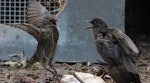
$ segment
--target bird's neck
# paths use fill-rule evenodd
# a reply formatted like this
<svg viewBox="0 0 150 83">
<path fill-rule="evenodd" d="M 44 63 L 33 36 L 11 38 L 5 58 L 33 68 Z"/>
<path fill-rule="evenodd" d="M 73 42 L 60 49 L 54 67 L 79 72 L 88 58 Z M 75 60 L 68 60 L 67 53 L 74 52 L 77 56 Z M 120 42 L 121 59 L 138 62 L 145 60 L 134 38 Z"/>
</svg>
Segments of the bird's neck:
<svg viewBox="0 0 150 83">
<path fill-rule="evenodd" d="M 107 35 L 108 31 L 108 29 L 104 27 L 105 28 L 100 28 L 94 29 L 94 33 L 95 37 L 99 37 L 103 38 Z"/>
</svg>

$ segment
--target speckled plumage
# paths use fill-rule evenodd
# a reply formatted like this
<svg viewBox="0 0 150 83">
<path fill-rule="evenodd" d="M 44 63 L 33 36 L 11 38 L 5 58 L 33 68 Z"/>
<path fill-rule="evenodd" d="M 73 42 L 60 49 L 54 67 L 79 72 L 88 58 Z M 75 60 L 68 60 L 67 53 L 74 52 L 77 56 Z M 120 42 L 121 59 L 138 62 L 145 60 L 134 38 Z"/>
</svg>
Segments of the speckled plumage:
<svg viewBox="0 0 150 83">
<path fill-rule="evenodd" d="M 92 29 L 94 34 L 95 42 L 97 50 L 104 60 L 108 65 L 106 68 L 109 74 L 113 79 L 116 83 L 141 83 L 140 80 L 138 73 L 137 68 L 134 63 L 133 60 L 130 55 L 139 53 L 139 51 L 138 49 L 131 39 L 126 35 L 118 29 L 110 29 L 108 28 L 106 23 L 100 18 L 95 18 L 89 22 L 93 25 L 87 28 L 90 29 Z"/>
<path fill-rule="evenodd" d="M 56 17 L 48 12 L 48 10 L 38 2 L 36 0 L 33 0 L 29 1 L 27 9 L 27 16 L 28 20 L 26 21 L 29 23 L 12 23 L 6 24 L 12 26 L 16 28 L 18 28 L 32 35 L 38 42 L 37 48 L 34 54 L 30 60 L 24 68 L 26 69 L 30 69 L 35 62 L 40 62 L 45 69 L 47 69 L 47 65 L 50 65 L 52 68 L 51 63 L 51 62 L 55 53 L 56 48 L 59 35 L 56 23 Z"/>
</svg>

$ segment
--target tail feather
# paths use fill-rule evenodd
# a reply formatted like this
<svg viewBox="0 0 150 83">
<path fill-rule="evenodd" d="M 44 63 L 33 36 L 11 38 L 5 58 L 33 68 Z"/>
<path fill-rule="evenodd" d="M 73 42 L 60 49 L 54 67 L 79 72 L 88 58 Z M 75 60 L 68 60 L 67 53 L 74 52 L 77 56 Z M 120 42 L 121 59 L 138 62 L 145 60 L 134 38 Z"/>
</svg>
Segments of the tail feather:
<svg viewBox="0 0 150 83">
<path fill-rule="evenodd" d="M 119 67 L 115 67 L 110 69 L 108 69 L 108 72 L 112 78 L 116 83 L 132 83 L 130 82 L 135 83 L 141 83 L 140 79 L 139 74 L 136 74 L 129 71 L 123 66 Z"/>
<path fill-rule="evenodd" d="M 133 77 L 133 83 L 141 83 L 140 78 L 138 74 L 135 74 Z"/>
<path fill-rule="evenodd" d="M 32 68 L 32 67 L 34 64 L 35 62 L 36 64 L 37 60 L 36 58 L 31 58 L 31 59 L 24 68 L 24 69 L 28 69 Z"/>
<path fill-rule="evenodd" d="M 135 65 L 131 59 L 127 58 L 123 61 L 123 63 L 126 69 L 130 72 L 135 73 L 133 74 L 138 74 L 138 69 Z"/>
</svg>

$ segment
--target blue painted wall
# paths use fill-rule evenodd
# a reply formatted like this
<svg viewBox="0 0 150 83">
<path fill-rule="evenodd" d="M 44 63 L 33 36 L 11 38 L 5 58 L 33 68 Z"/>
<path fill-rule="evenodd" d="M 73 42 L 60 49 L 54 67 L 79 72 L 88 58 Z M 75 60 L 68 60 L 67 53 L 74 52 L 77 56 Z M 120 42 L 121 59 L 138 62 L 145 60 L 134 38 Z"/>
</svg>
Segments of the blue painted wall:
<svg viewBox="0 0 150 83">
<path fill-rule="evenodd" d="M 68 2 L 64 10 L 58 17 L 59 20 L 62 20 L 57 22 L 60 35 L 57 48 L 56 54 L 54 58 L 55 61 L 62 62 L 74 62 L 87 61 L 91 61 L 102 60 L 100 56 L 97 52 L 96 49 L 94 42 L 93 35 L 91 30 L 84 30 L 85 27 L 89 26 L 89 24 L 81 20 L 90 20 L 95 17 L 101 17 L 107 22 L 109 27 L 115 27 L 119 28 L 124 31 L 124 4 L 123 0 L 68 0 Z M 0 25 L 0 59 L 10 59 L 6 56 L 13 53 L 18 53 L 24 50 L 26 55 L 30 58 L 33 54 L 35 50 L 37 43 L 35 39 L 31 36 L 24 32 L 20 30 L 12 28 L 4 28 L 4 26 Z"/>
</svg>

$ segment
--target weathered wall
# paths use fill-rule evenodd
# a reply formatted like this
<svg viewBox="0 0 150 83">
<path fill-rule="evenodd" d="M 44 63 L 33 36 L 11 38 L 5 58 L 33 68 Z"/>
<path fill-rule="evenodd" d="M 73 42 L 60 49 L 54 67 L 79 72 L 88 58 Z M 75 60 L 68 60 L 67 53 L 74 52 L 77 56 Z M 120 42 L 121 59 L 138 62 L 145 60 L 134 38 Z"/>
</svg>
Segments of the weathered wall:
<svg viewBox="0 0 150 83">
<path fill-rule="evenodd" d="M 109 27 L 118 27 L 124 31 L 124 8 L 124 4 L 123 0 L 82 0 L 68 0 L 68 3 L 65 9 L 60 15 L 58 19 L 62 20 L 60 21 L 62 22 L 58 22 L 59 29 L 60 35 L 58 46 L 58 49 L 56 55 L 54 59 L 57 61 L 95 61 L 98 59 L 100 59 L 100 57 L 97 52 L 96 49 L 94 42 L 93 37 L 92 31 L 88 30 L 82 30 L 86 27 L 89 26 L 89 23 L 84 22 L 81 20 L 90 20 L 95 17 L 101 17 L 107 22 Z"/>
<path fill-rule="evenodd" d="M 101 59 L 96 50 L 94 42 L 93 37 L 92 31 L 88 30 L 84 30 L 84 28 L 88 26 L 89 24 L 82 21 L 83 20 L 90 20 L 95 17 L 101 17 L 107 22 L 109 27 L 118 27 L 122 29 L 124 32 L 124 18 L 123 14 L 124 10 L 124 5 L 123 0 L 68 0 L 68 2 L 65 9 L 64 10 L 60 15 L 58 18 L 58 19 L 62 21 L 58 21 L 58 26 L 60 35 L 58 43 L 58 45 L 55 57 L 54 58 L 55 61 L 63 62 L 63 61 L 67 62 L 71 62 L 78 61 L 76 62 L 85 61 L 96 61 L 97 59 L 101 60 Z M 7 33 L 9 34 L 3 33 L 3 32 L 0 27 L 0 34 L 3 36 L 0 36 L 0 58 L 11 53 L 19 52 L 23 50 L 25 50 L 26 55 L 28 55 L 28 57 L 31 57 L 36 47 L 37 42 L 32 37 L 25 33 L 17 30 L 13 30 L 9 32 Z M 17 38 L 16 35 L 19 34 L 19 39 L 15 39 Z M 9 29 L 5 30 L 8 31 L 8 30 Z M 26 45 L 29 44 L 31 45 Z"/>
<path fill-rule="evenodd" d="M 21 51 L 25 51 L 25 55 L 26 55 L 30 58 L 33 54 L 36 48 L 37 42 L 32 36 L 21 30 L 7 26 L 3 25 L 0 24 L 0 59 L 9 59 L 8 55 L 18 53 L 16 54 L 23 52 Z"/>
</svg>

